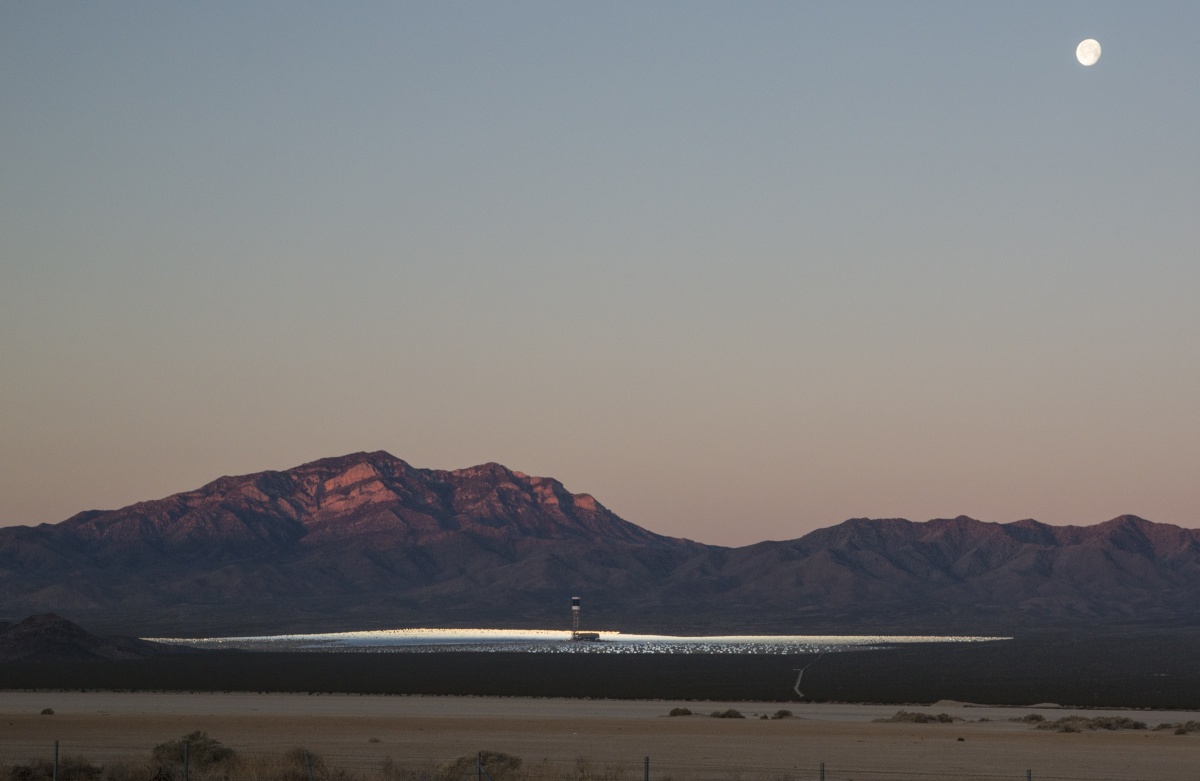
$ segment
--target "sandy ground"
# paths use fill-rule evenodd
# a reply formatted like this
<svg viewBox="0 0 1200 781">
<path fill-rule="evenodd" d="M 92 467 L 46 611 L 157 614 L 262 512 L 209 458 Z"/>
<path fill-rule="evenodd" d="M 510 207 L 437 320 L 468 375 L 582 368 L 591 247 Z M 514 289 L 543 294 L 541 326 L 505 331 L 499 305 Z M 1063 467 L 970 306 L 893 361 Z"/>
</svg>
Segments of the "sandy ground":
<svg viewBox="0 0 1200 781">
<path fill-rule="evenodd" d="M 63 756 L 81 755 L 95 762 L 147 757 L 151 746 L 198 729 L 245 754 L 277 754 L 300 745 L 323 756 L 330 765 L 365 774 L 378 769 L 387 757 L 404 764 L 431 767 L 480 750 L 502 751 L 522 757 L 528 765 L 545 760 L 553 775 L 568 776 L 582 757 L 614 781 L 641 779 L 643 757 L 650 756 L 652 781 L 783 779 L 817 779 L 819 765 L 825 762 L 827 781 L 935 778 L 1024 779 L 1030 769 L 1034 779 L 1195 779 L 1200 777 L 1200 734 L 1177 736 L 1168 731 L 1087 732 L 1075 735 L 1043 731 L 1007 720 L 1036 711 L 1051 719 L 1080 711 L 1025 708 L 967 707 L 952 704 L 906 708 L 933 713 L 945 712 L 968 721 L 954 724 L 897 724 L 872 722 L 896 713 L 896 706 L 790 704 L 794 718 L 778 720 L 666 717 L 670 708 L 683 705 L 701 714 L 733 706 L 749 716 L 773 713 L 779 704 L 399 696 L 65 692 L 0 692 L 0 765 L 50 756 L 57 739 Z M 1088 710 L 1083 715 L 1125 715 L 1151 724 L 1200 719 L 1199 712 Z M 44 708 L 53 708 L 54 715 L 39 715 Z"/>
</svg>

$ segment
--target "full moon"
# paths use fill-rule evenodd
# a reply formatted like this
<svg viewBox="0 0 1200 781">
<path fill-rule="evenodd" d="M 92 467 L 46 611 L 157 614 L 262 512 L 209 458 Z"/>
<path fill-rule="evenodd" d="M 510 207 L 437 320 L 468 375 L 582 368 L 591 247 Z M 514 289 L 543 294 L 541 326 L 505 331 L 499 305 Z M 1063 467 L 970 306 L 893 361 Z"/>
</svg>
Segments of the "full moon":
<svg viewBox="0 0 1200 781">
<path fill-rule="evenodd" d="M 1101 48 L 1099 43 L 1094 39 L 1086 39 L 1077 45 L 1076 56 L 1079 62 L 1085 66 L 1090 66 L 1096 63 L 1100 57 L 1101 53 Z"/>
</svg>

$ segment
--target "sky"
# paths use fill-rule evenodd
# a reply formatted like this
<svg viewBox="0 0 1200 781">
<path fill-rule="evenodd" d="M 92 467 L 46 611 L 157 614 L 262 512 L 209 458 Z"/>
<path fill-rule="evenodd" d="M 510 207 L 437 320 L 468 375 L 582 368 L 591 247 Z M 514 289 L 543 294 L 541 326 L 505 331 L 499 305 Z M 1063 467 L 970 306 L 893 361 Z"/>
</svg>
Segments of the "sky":
<svg viewBox="0 0 1200 781">
<path fill-rule="evenodd" d="M 453 469 L 491 461 L 558 480 L 651 531 L 729 546 L 797 536 L 851 517 L 953 517 L 1091 525 L 1127 512 L 1186 527 L 1200 526 L 1200 56 L 1200 3 L 1008 2 L 222 3 L 48 2 L 0 3 L 0 525 L 58 522 L 83 509 L 110 509 L 195 488 L 219 476 L 288 468 L 322 457 L 382 448 L 418 467 Z M 1091 36 L 1104 48 L 1096 66 L 1080 66 L 1074 47 Z"/>
</svg>

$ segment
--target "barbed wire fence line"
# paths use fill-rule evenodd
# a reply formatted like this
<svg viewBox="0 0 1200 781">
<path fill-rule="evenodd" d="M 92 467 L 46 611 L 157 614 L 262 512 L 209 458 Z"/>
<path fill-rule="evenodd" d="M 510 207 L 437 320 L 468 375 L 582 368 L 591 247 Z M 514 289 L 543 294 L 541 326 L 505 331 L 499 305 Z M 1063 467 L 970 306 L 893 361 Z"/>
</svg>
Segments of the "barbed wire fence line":
<svg viewBox="0 0 1200 781">
<path fill-rule="evenodd" d="M 981 772 L 931 765 L 918 770 L 828 764 L 823 762 L 792 764 L 658 761 L 645 755 L 620 762 L 550 758 L 523 760 L 493 751 L 454 757 L 410 753 L 378 755 L 376 751 L 316 750 L 264 741 L 238 743 L 236 760 L 207 766 L 188 755 L 185 743 L 183 762 L 154 759 L 152 745 L 141 751 L 116 750 L 104 742 L 20 741 L 4 740 L 0 742 L 0 781 L 916 781 L 920 779 L 957 779 L 961 781 L 1158 781 L 1153 775 L 1042 774 L 1035 768 L 1014 768 L 1008 772 Z M 493 757 L 506 757 L 508 762 L 491 763 Z"/>
</svg>

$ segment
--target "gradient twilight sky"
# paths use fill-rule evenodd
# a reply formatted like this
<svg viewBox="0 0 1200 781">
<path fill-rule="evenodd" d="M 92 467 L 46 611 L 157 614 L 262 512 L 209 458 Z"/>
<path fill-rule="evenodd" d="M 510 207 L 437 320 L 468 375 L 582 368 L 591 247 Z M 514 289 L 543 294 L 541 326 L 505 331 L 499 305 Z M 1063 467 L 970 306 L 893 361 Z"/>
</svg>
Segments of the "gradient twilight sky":
<svg viewBox="0 0 1200 781">
<path fill-rule="evenodd" d="M 0 524 L 34 524 L 192 489 L 221 475 L 287 468 L 320 457 L 382 448 L 420 467 L 457 468 L 493 460 L 591 494 L 623 517 L 658 532 L 728 545 L 791 537 L 856 516 L 1096 523 L 1125 512 L 1189 527 L 1200 520 L 1200 2 L 687 3 L 242 3 L 7 2 L 0 12 Z M 1074 47 L 1091 36 L 1104 46 L 1098 65 L 1079 66 Z"/>
</svg>

